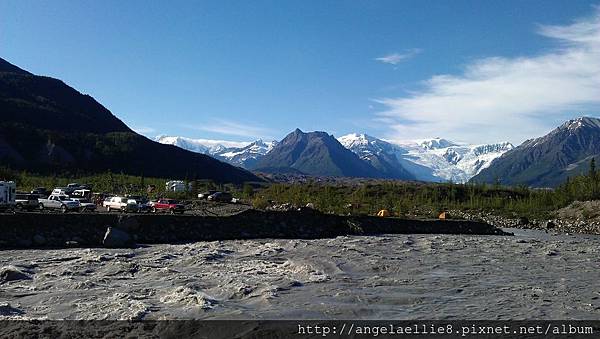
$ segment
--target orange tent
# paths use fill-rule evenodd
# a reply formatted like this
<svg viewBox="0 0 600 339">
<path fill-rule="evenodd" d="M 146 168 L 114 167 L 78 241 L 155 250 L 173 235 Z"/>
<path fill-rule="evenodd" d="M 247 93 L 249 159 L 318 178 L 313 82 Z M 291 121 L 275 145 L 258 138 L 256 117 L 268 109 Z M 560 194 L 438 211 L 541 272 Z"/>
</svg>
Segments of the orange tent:
<svg viewBox="0 0 600 339">
<path fill-rule="evenodd" d="M 381 210 L 377 213 L 378 218 L 379 217 L 389 217 L 390 215 L 389 211 L 385 209 Z"/>
</svg>

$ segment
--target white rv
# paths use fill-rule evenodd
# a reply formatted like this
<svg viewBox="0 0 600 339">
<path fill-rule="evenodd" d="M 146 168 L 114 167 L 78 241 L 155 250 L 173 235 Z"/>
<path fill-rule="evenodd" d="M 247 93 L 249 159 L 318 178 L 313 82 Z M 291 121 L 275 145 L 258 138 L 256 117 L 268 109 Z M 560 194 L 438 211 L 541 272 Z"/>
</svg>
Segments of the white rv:
<svg viewBox="0 0 600 339">
<path fill-rule="evenodd" d="M 0 209 L 14 208 L 15 204 L 16 194 L 16 184 L 11 181 L 8 182 L 4 181 L 0 181 Z"/>
<path fill-rule="evenodd" d="M 172 180 L 174 181 L 170 181 L 166 182 L 166 188 L 165 186 L 166 191 L 171 192 L 185 192 L 186 190 L 186 184 L 184 181 L 176 180 Z"/>
</svg>

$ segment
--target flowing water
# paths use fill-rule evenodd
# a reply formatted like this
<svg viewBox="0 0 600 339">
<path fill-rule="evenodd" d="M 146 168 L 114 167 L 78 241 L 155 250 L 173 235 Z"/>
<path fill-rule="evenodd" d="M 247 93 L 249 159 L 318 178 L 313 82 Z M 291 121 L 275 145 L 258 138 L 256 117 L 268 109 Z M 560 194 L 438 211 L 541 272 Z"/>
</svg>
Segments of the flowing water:
<svg viewBox="0 0 600 339">
<path fill-rule="evenodd" d="M 600 237 L 581 235 L 553 235 L 538 231 L 511 230 L 516 236 L 418 235 L 349 236 L 314 240 L 286 240 L 278 239 L 202 242 L 177 245 L 153 245 L 132 249 L 102 249 L 14 250 L 0 252 L 0 266 L 5 270 L 0 275 L 0 318 L 37 319 L 364 319 L 598 319 L 600 315 Z"/>
</svg>

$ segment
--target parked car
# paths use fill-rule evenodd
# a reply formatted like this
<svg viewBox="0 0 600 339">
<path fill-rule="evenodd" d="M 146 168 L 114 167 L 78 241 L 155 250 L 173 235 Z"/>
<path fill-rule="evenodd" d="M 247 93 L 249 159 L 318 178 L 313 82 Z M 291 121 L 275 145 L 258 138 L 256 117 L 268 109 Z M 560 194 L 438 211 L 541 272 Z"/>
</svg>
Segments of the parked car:
<svg viewBox="0 0 600 339">
<path fill-rule="evenodd" d="M 92 194 L 91 190 L 87 189 L 75 189 L 70 195 L 71 198 L 77 198 L 86 199 L 90 199 Z"/>
<path fill-rule="evenodd" d="M 217 192 L 207 197 L 209 198 L 206 198 L 210 201 L 221 202 L 231 202 L 233 197 L 232 196 L 230 193 L 226 192 Z"/>
<path fill-rule="evenodd" d="M 79 202 L 80 208 L 79 206 L 79 211 L 82 212 L 92 212 L 96 210 L 97 205 L 90 200 L 85 198 L 71 198 L 71 200 Z"/>
<path fill-rule="evenodd" d="M 36 197 L 38 198 L 44 198 L 49 196 L 50 194 L 50 192 L 44 187 L 36 187 L 38 188 L 34 188 L 30 193 L 38 196 Z"/>
<path fill-rule="evenodd" d="M 78 189 L 82 186 L 78 183 L 69 183 L 66 188 L 67 194 L 70 194 L 77 189 Z"/>
<path fill-rule="evenodd" d="M 55 187 L 51 193 L 51 195 L 68 195 L 68 189 L 65 187 L 57 187 L 56 189 Z"/>
<path fill-rule="evenodd" d="M 40 210 L 49 209 L 58 209 L 62 212 L 65 213 L 69 211 L 74 211 L 78 210 L 80 206 L 79 202 L 71 200 L 67 195 L 51 195 L 47 198 L 43 199 L 38 199 L 38 207 Z"/>
<path fill-rule="evenodd" d="M 92 193 L 92 195 L 90 199 L 93 202 L 99 207 L 101 207 L 104 201 L 109 200 L 111 196 L 107 193 Z"/>
<path fill-rule="evenodd" d="M 138 208 L 137 212 L 140 213 L 145 213 L 150 211 L 152 207 L 150 203 L 147 198 L 140 196 L 128 196 L 128 199 L 138 205 Z"/>
<path fill-rule="evenodd" d="M 198 194 L 198 198 L 202 200 L 206 200 L 209 196 L 214 194 L 218 191 L 214 190 L 211 190 L 201 193 Z"/>
<path fill-rule="evenodd" d="M 38 208 L 38 204 L 39 204 L 37 195 L 28 193 L 21 193 L 17 192 L 15 200 L 15 208 L 21 210 L 30 210 Z"/>
<path fill-rule="evenodd" d="M 91 190 L 91 185 L 85 184 L 74 183 L 70 183 L 63 189 L 65 189 L 67 194 L 69 195 L 73 193 L 74 191 L 79 190 Z"/>
<path fill-rule="evenodd" d="M 103 207 L 105 207 L 108 212 L 115 210 L 123 212 L 137 212 L 139 209 L 139 207 L 135 200 L 131 200 L 126 197 L 119 196 L 115 196 L 103 202 Z"/>
<path fill-rule="evenodd" d="M 179 203 L 177 200 L 171 199 L 159 199 L 157 202 L 153 203 L 152 208 L 152 213 L 156 213 L 160 211 L 166 211 L 172 214 L 178 213 L 183 214 L 185 210 L 185 209 L 184 205 Z"/>
</svg>

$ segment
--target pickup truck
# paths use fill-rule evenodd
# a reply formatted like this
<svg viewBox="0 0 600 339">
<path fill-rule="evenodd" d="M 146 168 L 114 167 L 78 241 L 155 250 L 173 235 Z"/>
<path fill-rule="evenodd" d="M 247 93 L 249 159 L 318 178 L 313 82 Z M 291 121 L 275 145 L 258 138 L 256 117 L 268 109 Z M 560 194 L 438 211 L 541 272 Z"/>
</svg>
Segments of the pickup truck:
<svg viewBox="0 0 600 339">
<path fill-rule="evenodd" d="M 97 207 L 95 203 L 91 202 L 91 200 L 83 198 L 71 198 L 71 200 L 76 201 L 78 202 L 80 206 L 79 211 L 82 212 L 91 212 L 95 211 Z"/>
<path fill-rule="evenodd" d="M 185 210 L 185 209 L 184 205 L 179 203 L 177 200 L 169 199 L 159 199 L 158 201 L 152 204 L 152 213 L 156 213 L 160 211 L 166 211 L 172 214 L 178 213 L 183 214 Z"/>
<path fill-rule="evenodd" d="M 49 209 L 59 209 L 63 213 L 70 211 L 75 211 L 79 210 L 80 206 L 79 202 L 71 200 L 68 196 L 64 195 L 51 195 L 46 199 L 38 199 L 38 206 L 40 210 Z"/>
<path fill-rule="evenodd" d="M 38 208 L 38 199 L 39 199 L 37 195 L 25 193 L 21 193 L 17 192 L 15 201 L 16 205 L 15 204 L 16 209 L 21 210 L 30 210 Z"/>
<path fill-rule="evenodd" d="M 34 195 L 39 199 L 40 198 L 48 197 L 50 194 L 50 192 L 44 187 L 36 187 L 38 188 L 34 188 L 30 193 Z"/>
<path fill-rule="evenodd" d="M 114 211 L 129 212 L 138 212 L 140 208 L 136 201 L 129 199 L 125 197 L 116 196 L 104 201 L 102 205 L 106 210 L 108 212 Z"/>
</svg>

